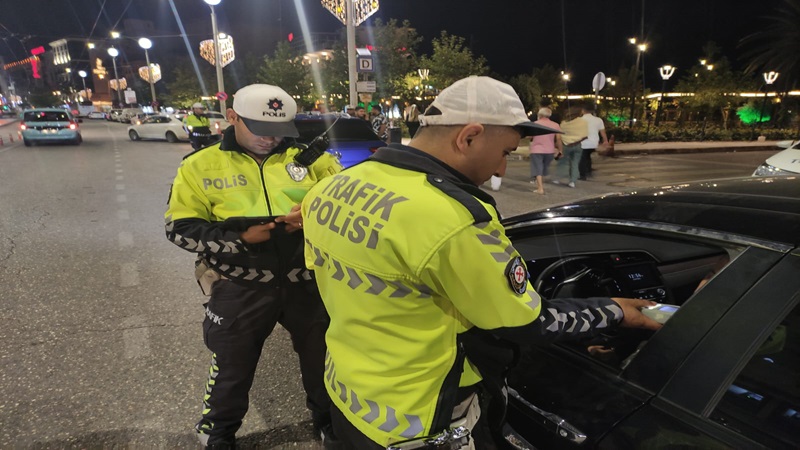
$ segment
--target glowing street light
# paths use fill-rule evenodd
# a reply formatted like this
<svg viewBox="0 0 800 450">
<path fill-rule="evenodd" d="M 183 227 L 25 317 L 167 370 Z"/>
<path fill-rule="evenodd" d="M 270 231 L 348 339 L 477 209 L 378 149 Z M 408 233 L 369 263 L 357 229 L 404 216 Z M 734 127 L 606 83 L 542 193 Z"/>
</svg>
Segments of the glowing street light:
<svg viewBox="0 0 800 450">
<path fill-rule="evenodd" d="M 146 62 L 148 69 L 148 82 L 149 80 L 153 109 L 157 108 L 157 103 L 154 85 L 154 78 L 153 69 L 149 59 L 148 49 L 152 48 L 152 41 L 147 38 L 143 38 L 138 39 L 138 43 L 141 48 L 145 50 Z"/>
<path fill-rule="evenodd" d="M 87 72 L 82 70 L 81 69 L 78 73 L 82 80 L 84 92 L 87 96 L 88 98 L 88 93 L 85 81 L 86 75 L 87 77 Z"/>
<path fill-rule="evenodd" d="M 121 107 L 122 103 L 119 79 L 117 71 L 116 61 L 116 57 L 119 55 L 119 51 L 115 47 L 110 47 L 107 51 L 112 58 L 113 67 L 115 80 L 116 84 L 116 91 L 117 95 L 118 103 Z"/>
<path fill-rule="evenodd" d="M 757 124 L 760 124 L 763 118 L 763 113 L 766 105 L 767 99 L 767 90 L 768 86 L 772 85 L 777 79 L 780 73 L 771 71 L 763 73 L 763 77 L 765 82 L 764 91 L 764 97 L 760 111 L 759 118 Z"/>
<path fill-rule="evenodd" d="M 661 67 L 660 66 L 659 71 L 662 78 L 662 88 L 656 115 L 655 121 L 655 125 L 658 126 L 660 121 L 660 116 L 662 112 L 663 104 L 663 100 L 666 88 L 666 84 L 669 79 L 674 73 L 676 69 L 675 66 L 665 65 Z"/>
<path fill-rule="evenodd" d="M 215 11 L 215 6 L 220 4 L 222 0 L 203 0 L 209 5 L 211 12 L 212 31 L 214 43 L 215 63 L 217 82 L 217 92 L 221 94 L 224 93 L 224 82 L 222 68 L 222 60 L 220 48 L 219 35 Z M 226 101 L 224 97 L 219 99 L 220 105 L 220 112 L 225 114 L 226 109 Z"/>
<path fill-rule="evenodd" d="M 647 50 L 648 46 L 645 42 L 638 42 L 636 38 L 629 38 L 628 42 L 636 47 L 637 51 L 637 56 L 634 68 L 633 84 L 631 92 L 631 110 L 630 114 L 631 118 L 629 127 L 632 127 L 635 120 L 634 118 L 635 114 L 635 102 L 637 91 L 637 85 L 639 76 L 638 72 L 640 63 L 643 65 L 642 55 Z M 644 90 L 644 81 L 643 83 L 643 92 Z M 643 73 L 644 78 L 644 70 Z"/>
</svg>

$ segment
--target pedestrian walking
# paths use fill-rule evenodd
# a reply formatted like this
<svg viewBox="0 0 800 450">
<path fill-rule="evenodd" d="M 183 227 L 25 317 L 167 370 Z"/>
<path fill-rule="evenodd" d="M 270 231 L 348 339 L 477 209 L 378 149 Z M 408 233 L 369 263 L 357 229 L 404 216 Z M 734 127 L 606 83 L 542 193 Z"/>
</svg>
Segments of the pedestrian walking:
<svg viewBox="0 0 800 450">
<path fill-rule="evenodd" d="M 587 139 L 581 141 L 582 154 L 579 166 L 580 180 L 585 180 L 592 175 L 592 164 L 591 155 L 596 151 L 599 146 L 608 146 L 608 140 L 605 129 L 604 122 L 601 118 L 595 116 L 595 103 L 586 103 L 582 108 L 582 114 L 581 118 L 587 122 L 588 130 Z"/>
<path fill-rule="evenodd" d="M 573 107 L 568 109 L 564 116 L 565 120 L 561 122 L 560 127 L 564 134 L 561 137 L 563 144 L 563 157 L 559 159 L 557 170 L 559 176 L 568 180 L 566 183 L 571 188 L 575 188 L 579 175 L 579 165 L 582 154 L 581 142 L 587 138 L 588 134 L 588 123 L 580 117 L 580 108 Z M 553 184 L 561 184 L 560 180 L 554 179 Z"/>
<path fill-rule="evenodd" d="M 655 303 L 642 300 L 605 298 L 544 300 L 530 286 L 526 265 L 505 234 L 492 196 L 477 188 L 495 173 L 504 174 L 506 157 L 517 148 L 521 137 L 555 132 L 529 120 L 513 87 L 488 77 L 471 76 L 444 89 L 420 118 L 421 127 L 408 146 L 395 143 L 380 149 L 366 161 L 320 183 L 311 190 L 302 204 L 307 267 L 313 269 L 332 322 L 327 333 L 326 386 L 333 403 L 334 431 L 348 449 L 385 449 L 388 444 L 404 448 L 433 448 L 424 442 L 438 437 L 442 448 L 486 448 L 492 445 L 486 412 L 481 409 L 486 377 L 497 368 L 476 365 L 472 348 L 463 344 L 468 334 L 482 332 L 514 342 L 547 342 L 560 338 L 577 338 L 620 325 L 657 329 L 659 325 L 636 309 Z M 469 442 L 462 446 L 452 434 L 442 434 L 458 425 L 470 430 Z"/>
<path fill-rule="evenodd" d="M 536 187 L 535 192 L 539 194 L 544 194 L 544 189 L 543 178 L 548 175 L 549 167 L 555 157 L 561 157 L 563 154 L 561 135 L 557 133 L 552 134 L 533 136 L 530 143 L 530 171 L 531 183 L 535 183 Z M 552 112 L 551 108 L 543 107 L 538 110 L 536 123 L 542 126 L 555 130 L 561 131 L 560 126 L 550 119 Z"/>
<path fill-rule="evenodd" d="M 331 441 L 330 401 L 323 385 L 323 372 L 326 347 L 324 339 L 328 318 L 317 289 L 308 271 L 304 269 L 302 224 L 299 220 L 299 204 L 308 190 L 321 180 L 339 172 L 342 168 L 336 158 L 322 149 L 296 145 L 293 139 L 299 135 L 293 121 L 297 108 L 294 99 L 278 86 L 254 84 L 241 89 L 234 95 L 232 107 L 227 110 L 227 120 L 232 124 L 225 132 L 222 141 L 193 153 L 183 159 L 172 186 L 166 218 L 166 237 L 179 247 L 197 254 L 196 275 L 205 295 L 211 296 L 204 307 L 203 337 L 212 357 L 203 399 L 202 416 L 195 428 L 201 443 L 211 448 L 234 448 L 236 434 L 248 409 L 248 397 L 264 342 L 279 322 L 288 332 L 298 357 L 306 399 L 315 430 L 327 443 Z"/>
</svg>

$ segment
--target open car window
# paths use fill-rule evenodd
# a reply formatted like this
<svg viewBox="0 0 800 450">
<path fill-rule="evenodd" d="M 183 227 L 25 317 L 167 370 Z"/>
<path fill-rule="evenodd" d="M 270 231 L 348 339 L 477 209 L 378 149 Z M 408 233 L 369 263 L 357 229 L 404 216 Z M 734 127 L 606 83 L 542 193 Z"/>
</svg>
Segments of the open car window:
<svg viewBox="0 0 800 450">
<path fill-rule="evenodd" d="M 650 317 L 665 324 L 686 305 L 694 301 L 697 293 L 707 288 L 746 247 L 703 239 L 680 239 L 662 234 L 633 234 L 626 230 L 589 231 L 585 228 L 568 228 L 554 232 L 552 228 L 539 235 L 512 238 L 515 247 L 526 261 L 532 286 L 544 298 L 623 297 L 649 299 L 661 305 L 646 312 Z M 556 344 L 561 347 L 598 363 L 616 373 L 623 371 L 637 356 L 654 334 L 653 331 L 617 328 L 578 341 Z"/>
</svg>

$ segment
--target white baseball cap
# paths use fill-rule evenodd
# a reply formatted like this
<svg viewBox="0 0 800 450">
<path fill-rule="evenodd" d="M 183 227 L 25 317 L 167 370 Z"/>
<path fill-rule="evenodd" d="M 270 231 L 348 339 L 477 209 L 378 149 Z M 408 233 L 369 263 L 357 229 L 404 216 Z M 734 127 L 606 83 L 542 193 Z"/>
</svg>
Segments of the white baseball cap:
<svg viewBox="0 0 800 450">
<path fill-rule="evenodd" d="M 526 114 L 522 103 L 514 89 L 509 85 L 489 77 L 481 76 L 470 76 L 454 83 L 440 92 L 438 96 L 419 119 L 421 126 L 465 125 L 469 123 L 477 123 L 485 125 L 511 126 L 517 128 L 524 137 L 561 132 L 540 125 L 530 121 Z"/>
<path fill-rule="evenodd" d="M 197 102 L 192 105 L 192 109 L 205 109 L 204 105 L 201 103 Z"/>
<path fill-rule="evenodd" d="M 232 108 L 243 120 L 249 131 L 258 136 L 291 137 L 299 137 L 299 132 L 294 124 L 297 108 L 295 100 L 280 87 L 264 84 L 252 84 L 239 89 L 234 95 Z"/>
</svg>

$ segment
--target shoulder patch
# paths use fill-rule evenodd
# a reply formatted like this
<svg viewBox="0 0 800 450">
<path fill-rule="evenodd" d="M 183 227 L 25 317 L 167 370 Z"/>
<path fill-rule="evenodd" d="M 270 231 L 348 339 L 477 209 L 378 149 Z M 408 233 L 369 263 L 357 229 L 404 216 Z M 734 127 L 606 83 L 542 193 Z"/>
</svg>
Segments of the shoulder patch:
<svg viewBox="0 0 800 450">
<path fill-rule="evenodd" d="M 509 282 L 511 289 L 518 294 L 522 294 L 527 291 L 528 273 L 521 257 L 517 256 L 510 261 L 506 267 L 505 274 Z"/>
</svg>

